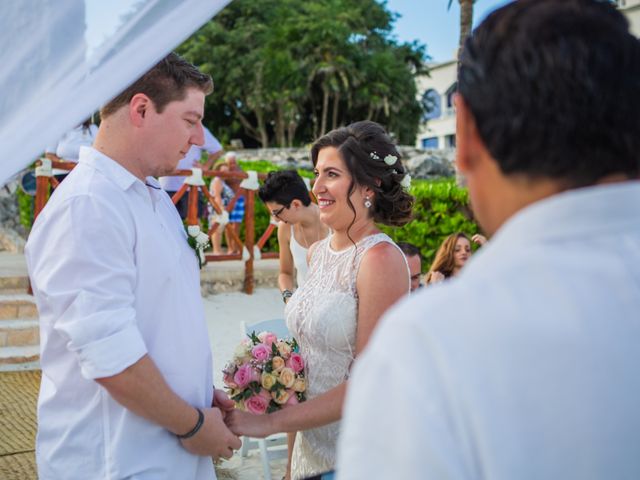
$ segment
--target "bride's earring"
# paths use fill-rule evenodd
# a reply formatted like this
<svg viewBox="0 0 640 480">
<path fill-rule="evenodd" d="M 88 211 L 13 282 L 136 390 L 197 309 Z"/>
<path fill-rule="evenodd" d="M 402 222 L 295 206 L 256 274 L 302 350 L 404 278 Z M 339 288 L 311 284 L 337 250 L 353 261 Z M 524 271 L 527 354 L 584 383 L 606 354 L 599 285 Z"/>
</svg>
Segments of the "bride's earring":
<svg viewBox="0 0 640 480">
<path fill-rule="evenodd" d="M 370 208 L 372 205 L 371 200 L 370 202 L 370 197 L 366 196 L 365 199 L 364 205 L 366 208 Z"/>
</svg>

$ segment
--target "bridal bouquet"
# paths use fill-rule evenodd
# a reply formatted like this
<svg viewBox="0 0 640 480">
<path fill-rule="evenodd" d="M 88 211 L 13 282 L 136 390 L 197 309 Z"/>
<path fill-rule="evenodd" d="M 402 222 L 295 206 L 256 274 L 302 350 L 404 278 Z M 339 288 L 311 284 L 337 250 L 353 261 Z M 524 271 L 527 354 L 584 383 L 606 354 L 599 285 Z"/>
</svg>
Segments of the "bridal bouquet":
<svg viewBox="0 0 640 480">
<path fill-rule="evenodd" d="M 295 339 L 278 339 L 273 333 L 263 332 L 258 335 L 254 332 L 245 338 L 236 349 L 233 360 L 223 369 L 223 380 L 231 398 L 235 402 L 237 407 L 255 414 L 271 413 L 288 405 L 296 404 L 305 400 L 306 382 L 304 371 L 304 360 L 298 352 L 298 346 Z"/>
</svg>

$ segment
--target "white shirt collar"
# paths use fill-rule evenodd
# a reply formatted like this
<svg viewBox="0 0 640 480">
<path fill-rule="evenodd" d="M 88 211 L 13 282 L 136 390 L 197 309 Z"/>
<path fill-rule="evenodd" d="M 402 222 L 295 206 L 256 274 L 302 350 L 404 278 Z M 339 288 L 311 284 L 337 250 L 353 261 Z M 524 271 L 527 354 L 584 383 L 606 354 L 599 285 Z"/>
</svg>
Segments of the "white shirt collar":
<svg viewBox="0 0 640 480">
<path fill-rule="evenodd" d="M 143 182 L 113 159 L 102 153 L 92 147 L 80 146 L 79 162 L 101 172 L 106 177 L 113 181 L 124 191 L 128 189 L 137 182 L 143 183 Z M 154 181 L 154 187 L 158 183 Z"/>
<path fill-rule="evenodd" d="M 640 226 L 640 181 L 626 181 L 618 183 L 594 186 L 569 190 L 547 198 L 526 207 L 518 212 L 503 225 L 493 238 L 491 243 L 501 242 L 516 243 L 520 246 L 534 242 L 579 236 L 593 235 L 599 232 L 607 232 L 622 224 L 636 223 Z"/>
</svg>

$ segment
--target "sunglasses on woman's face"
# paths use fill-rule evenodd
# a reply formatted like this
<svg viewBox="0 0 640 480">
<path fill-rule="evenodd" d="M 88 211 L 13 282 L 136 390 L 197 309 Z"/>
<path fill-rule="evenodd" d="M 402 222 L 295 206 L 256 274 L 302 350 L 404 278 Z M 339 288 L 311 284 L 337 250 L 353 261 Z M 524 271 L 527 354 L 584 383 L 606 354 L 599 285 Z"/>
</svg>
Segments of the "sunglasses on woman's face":
<svg viewBox="0 0 640 480">
<path fill-rule="evenodd" d="M 287 208 L 289 208 L 286 206 L 282 206 L 282 207 L 276 210 L 273 210 L 270 212 L 273 217 L 276 218 L 280 219 L 280 216 L 283 211 Z"/>
</svg>

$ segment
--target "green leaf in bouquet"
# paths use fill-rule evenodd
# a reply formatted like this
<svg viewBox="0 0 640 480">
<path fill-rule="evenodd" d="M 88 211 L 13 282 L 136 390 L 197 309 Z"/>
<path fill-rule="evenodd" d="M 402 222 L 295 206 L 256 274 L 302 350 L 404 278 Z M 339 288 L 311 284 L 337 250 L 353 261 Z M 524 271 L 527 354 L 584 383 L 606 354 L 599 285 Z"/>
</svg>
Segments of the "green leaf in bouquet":
<svg viewBox="0 0 640 480">
<path fill-rule="evenodd" d="M 230 397 L 231 399 L 232 400 L 237 403 L 249 397 L 245 397 L 245 391 L 242 391 L 237 394 Z"/>
<path fill-rule="evenodd" d="M 252 331 L 252 333 L 247 335 L 250 338 L 254 345 L 261 343 L 255 331 Z"/>
<path fill-rule="evenodd" d="M 250 388 L 246 388 L 246 389 L 242 391 L 239 395 L 241 395 L 241 399 L 243 400 L 247 400 L 249 398 L 254 394 Z"/>
<path fill-rule="evenodd" d="M 260 382 L 251 382 L 248 386 L 248 390 L 249 390 L 254 394 L 259 394 L 262 388 Z"/>
</svg>

